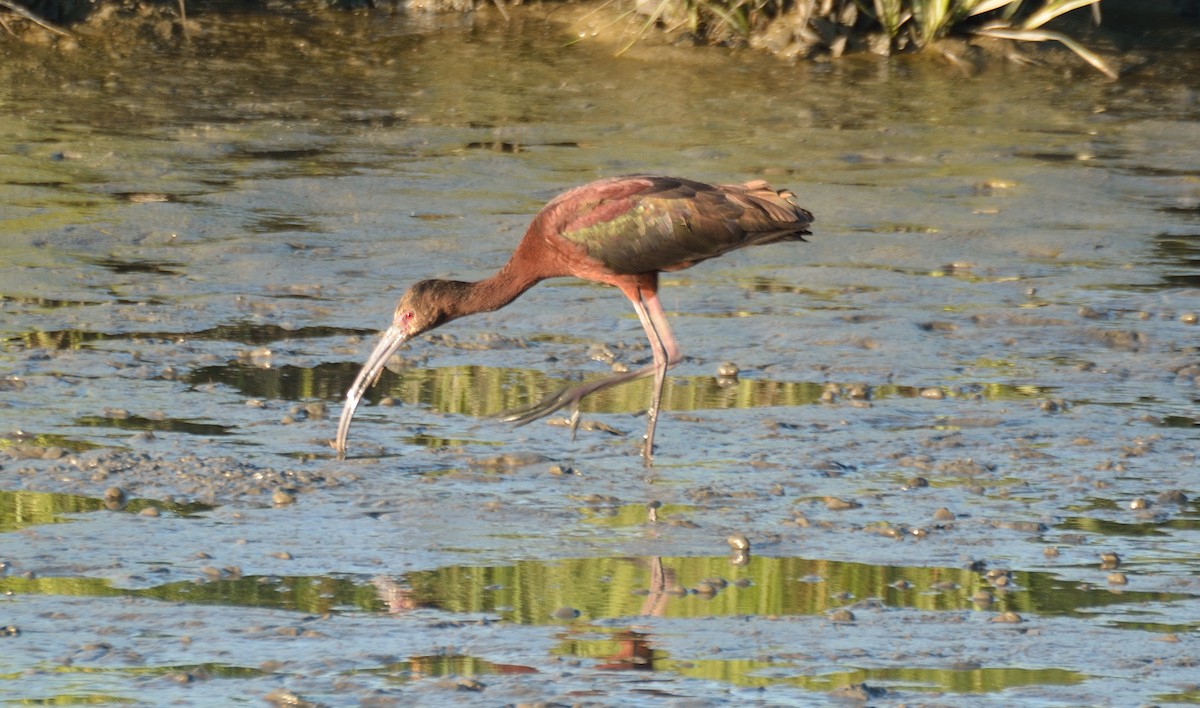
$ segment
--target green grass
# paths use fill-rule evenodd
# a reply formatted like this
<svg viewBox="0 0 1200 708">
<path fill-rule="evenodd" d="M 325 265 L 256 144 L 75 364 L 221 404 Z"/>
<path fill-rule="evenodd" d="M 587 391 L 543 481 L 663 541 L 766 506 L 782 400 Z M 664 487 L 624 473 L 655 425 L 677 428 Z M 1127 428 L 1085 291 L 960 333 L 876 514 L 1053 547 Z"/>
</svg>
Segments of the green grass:
<svg viewBox="0 0 1200 708">
<path fill-rule="evenodd" d="M 1091 7 L 1095 21 L 1099 20 L 1099 0 L 837 0 L 645 0 L 638 8 L 647 18 L 644 30 L 657 23 L 669 30 L 684 30 L 700 40 L 721 44 L 755 42 L 755 34 L 763 31 L 773 22 L 786 22 L 792 29 L 792 51 L 800 44 L 810 51 L 826 50 L 836 55 L 843 52 L 849 42 L 867 43 L 873 52 L 890 53 L 925 49 L 950 36 L 975 36 L 1017 41 L 1058 41 L 1111 79 L 1117 75 L 1100 57 L 1066 35 L 1043 28 L 1047 23 L 1075 10 Z"/>
</svg>

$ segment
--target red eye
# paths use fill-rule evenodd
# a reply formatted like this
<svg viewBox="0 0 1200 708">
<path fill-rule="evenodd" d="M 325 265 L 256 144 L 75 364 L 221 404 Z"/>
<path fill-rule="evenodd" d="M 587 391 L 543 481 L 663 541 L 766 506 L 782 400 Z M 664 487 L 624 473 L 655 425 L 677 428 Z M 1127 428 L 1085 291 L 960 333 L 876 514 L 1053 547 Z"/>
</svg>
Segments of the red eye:
<svg viewBox="0 0 1200 708">
<path fill-rule="evenodd" d="M 402 323 L 407 324 L 411 322 L 414 318 L 414 312 L 410 311 L 405 311 L 407 312 L 402 313 L 401 318 Z"/>
</svg>

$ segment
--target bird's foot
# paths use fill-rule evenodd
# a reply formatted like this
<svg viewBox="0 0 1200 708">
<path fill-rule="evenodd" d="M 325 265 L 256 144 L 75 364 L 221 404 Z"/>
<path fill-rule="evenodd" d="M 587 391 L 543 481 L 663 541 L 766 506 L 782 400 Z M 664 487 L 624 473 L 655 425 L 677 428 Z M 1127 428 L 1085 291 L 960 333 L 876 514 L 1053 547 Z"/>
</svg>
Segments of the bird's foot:
<svg viewBox="0 0 1200 708">
<path fill-rule="evenodd" d="M 645 441 L 644 439 L 641 452 L 641 456 L 645 467 L 651 467 L 653 464 L 653 445 L 652 441 Z"/>
</svg>

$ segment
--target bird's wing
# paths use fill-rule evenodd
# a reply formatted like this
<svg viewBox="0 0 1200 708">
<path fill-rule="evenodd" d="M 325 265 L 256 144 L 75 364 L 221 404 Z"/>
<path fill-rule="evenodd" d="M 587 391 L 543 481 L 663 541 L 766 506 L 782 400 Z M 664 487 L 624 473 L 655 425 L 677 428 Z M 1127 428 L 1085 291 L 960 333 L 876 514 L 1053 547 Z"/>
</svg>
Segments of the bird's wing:
<svg viewBox="0 0 1200 708">
<path fill-rule="evenodd" d="M 775 190 L 762 180 L 745 184 L 715 186 L 678 178 L 637 175 L 593 182 L 565 193 L 548 204 L 539 217 L 541 229 L 585 250 L 594 263 L 615 274 L 633 274 L 682 269 L 737 248 L 783 240 L 803 240 L 813 216 L 797 205 L 791 192 Z"/>
</svg>

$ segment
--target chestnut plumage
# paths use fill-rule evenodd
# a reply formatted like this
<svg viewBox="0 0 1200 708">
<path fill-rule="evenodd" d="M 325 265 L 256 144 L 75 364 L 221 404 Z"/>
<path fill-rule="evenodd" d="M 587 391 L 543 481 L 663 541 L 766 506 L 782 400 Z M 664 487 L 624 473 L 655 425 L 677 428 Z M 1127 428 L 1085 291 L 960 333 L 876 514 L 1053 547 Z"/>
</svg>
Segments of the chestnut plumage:
<svg viewBox="0 0 1200 708">
<path fill-rule="evenodd" d="M 504 415 L 506 420 L 521 425 L 572 405 L 572 429 L 578 422 L 578 402 L 590 393 L 641 377 L 655 376 L 642 454 L 647 463 L 652 459 L 654 436 L 666 371 L 682 359 L 657 295 L 659 273 L 680 270 L 743 247 L 787 241 L 803 241 L 814 216 L 796 203 L 794 194 L 758 180 L 739 185 L 712 185 L 680 178 L 646 175 L 634 175 L 595 181 L 560 194 L 538 212 L 509 261 L 495 275 L 477 282 L 426 280 L 413 285 L 397 305 L 392 321 L 348 391 L 333 447 L 344 456 L 351 419 L 364 393 L 378 378 L 388 360 L 408 339 L 465 315 L 502 308 L 542 279 L 571 276 L 618 287 L 633 304 L 652 347 L 653 363 L 633 371 L 566 388 L 525 409 Z"/>
</svg>

